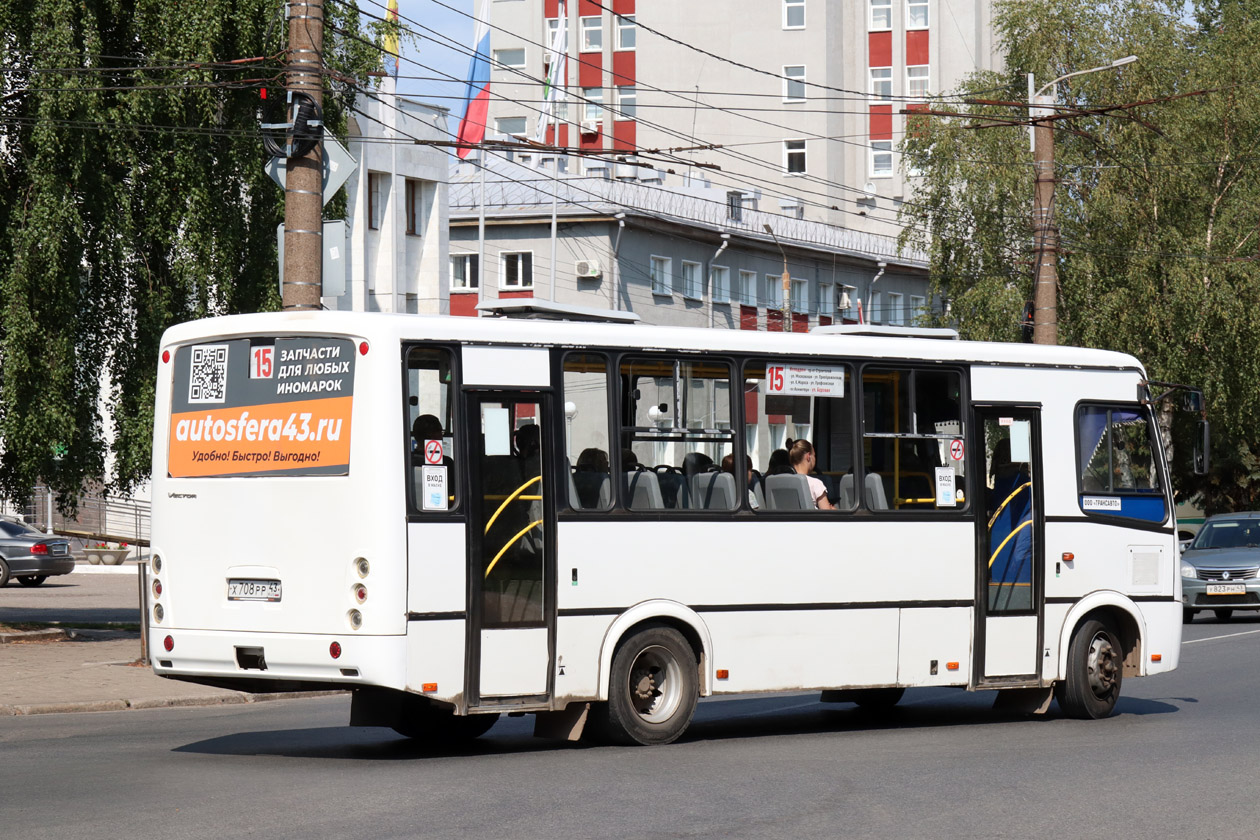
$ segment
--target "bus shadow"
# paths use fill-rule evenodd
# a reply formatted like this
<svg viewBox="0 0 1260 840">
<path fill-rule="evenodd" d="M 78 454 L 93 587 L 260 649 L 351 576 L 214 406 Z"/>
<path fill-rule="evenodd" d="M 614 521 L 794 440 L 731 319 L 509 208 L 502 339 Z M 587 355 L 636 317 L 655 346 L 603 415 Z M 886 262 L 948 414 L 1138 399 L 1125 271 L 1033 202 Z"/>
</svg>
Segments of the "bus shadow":
<svg viewBox="0 0 1260 840">
<path fill-rule="evenodd" d="M 1017 723 L 1039 724 L 1065 720 L 1055 704 L 1042 716 L 994 709 L 992 693 L 936 692 L 926 697 L 909 691 L 901 704 L 887 711 L 873 712 L 847 704 L 823 704 L 813 695 L 713 699 L 702 703 L 680 745 L 697 742 L 805 735 L 890 731 Z M 485 736 L 463 744 L 438 746 L 398 736 L 389 729 L 345 726 L 241 732 L 175 747 L 175 752 L 228 756 L 262 756 L 369 761 L 394 761 L 510 755 L 598 748 L 596 744 L 533 738 L 531 718 L 500 720 Z M 1116 717 L 1168 714 L 1180 711 L 1180 706 L 1163 700 L 1122 697 L 1117 706 Z M 1181 704 L 1197 702 L 1194 698 L 1170 698 Z"/>
</svg>

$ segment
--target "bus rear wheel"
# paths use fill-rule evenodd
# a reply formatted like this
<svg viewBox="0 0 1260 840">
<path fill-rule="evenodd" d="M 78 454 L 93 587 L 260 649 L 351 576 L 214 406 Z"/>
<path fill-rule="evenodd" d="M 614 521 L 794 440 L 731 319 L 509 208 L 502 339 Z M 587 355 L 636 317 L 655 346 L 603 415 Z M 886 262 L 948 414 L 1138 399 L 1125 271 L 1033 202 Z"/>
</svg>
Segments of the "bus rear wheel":
<svg viewBox="0 0 1260 840">
<path fill-rule="evenodd" d="M 1124 651 L 1116 634 L 1105 624 L 1097 620 L 1088 620 L 1076 629 L 1069 647 L 1066 678 L 1055 685 L 1055 696 L 1063 713 L 1069 717 L 1081 719 L 1098 719 L 1112 715 L 1120 694 L 1123 674 Z"/>
<path fill-rule="evenodd" d="M 404 702 L 402 713 L 392 727 L 398 734 L 439 746 L 449 746 L 475 739 L 486 733 L 500 717 L 495 713 L 458 716 L 448 711 L 435 708 L 422 701 Z"/>
<path fill-rule="evenodd" d="M 635 633 L 620 644 L 612 660 L 608 702 L 593 709 L 597 730 L 607 741 L 630 745 L 664 745 L 672 742 L 682 735 L 693 718 L 698 698 L 698 666 L 692 647 L 679 632 L 670 627 L 653 626 Z"/>
</svg>

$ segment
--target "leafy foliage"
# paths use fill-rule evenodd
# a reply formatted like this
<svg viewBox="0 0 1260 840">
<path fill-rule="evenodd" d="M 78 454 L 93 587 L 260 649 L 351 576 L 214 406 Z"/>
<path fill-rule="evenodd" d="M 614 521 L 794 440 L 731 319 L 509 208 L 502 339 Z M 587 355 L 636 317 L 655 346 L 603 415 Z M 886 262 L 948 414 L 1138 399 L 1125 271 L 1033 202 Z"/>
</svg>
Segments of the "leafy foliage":
<svg viewBox="0 0 1260 840">
<path fill-rule="evenodd" d="M 1006 57 L 1006 70 L 968 78 L 962 92 L 987 101 L 1027 101 L 1027 72 L 1043 82 L 1135 53 L 1138 63 L 1068 79 L 1058 85 L 1058 103 L 1087 113 L 1055 122 L 1056 190 L 1054 213 L 1062 238 L 1058 316 L 1061 342 L 1125 351 L 1142 359 L 1152 378 L 1203 386 L 1215 432 L 1216 474 L 1205 480 L 1191 476 L 1187 457 L 1174 459 L 1179 498 L 1200 495 L 1209 511 L 1254 506 L 1260 487 L 1254 453 L 1260 453 L 1260 390 L 1254 386 L 1260 373 L 1260 235 L 1255 208 L 1260 204 L 1260 90 L 1247 82 L 1260 68 L 1260 3 L 1255 0 L 1202 0 L 1188 5 L 1160 0 L 1114 0 L 1088 5 L 1061 0 L 1005 0 L 995 4 L 995 26 Z M 1024 108 L 991 104 L 958 107 L 960 118 L 918 117 L 902 148 L 926 175 L 903 212 L 910 225 L 903 239 L 929 249 L 938 291 L 951 301 L 950 317 L 968 337 L 1016 341 L 1021 308 L 1031 297 L 1033 172 L 1027 130 L 1009 123 L 1028 119 Z"/>
<path fill-rule="evenodd" d="M 0 269 L 0 495 L 24 503 L 38 479 L 50 483 L 62 508 L 72 508 L 85 482 L 102 479 L 108 454 L 113 454 L 113 487 L 126 492 L 149 475 L 156 359 L 161 333 L 172 324 L 203 316 L 278 308 L 275 226 L 283 219 L 283 195 L 264 173 L 259 128 L 261 85 L 281 93 L 287 25 L 281 0 L 207 0 L 195 4 L 155 0 L 0 0 L 0 36 L 5 74 L 0 82 Z M 333 132 L 344 126 L 346 107 L 381 59 L 353 6 L 331 1 L 326 6 L 325 61 L 330 70 L 324 114 Z M 113 422 L 113 453 L 108 452 L 105 422 Z"/>
</svg>

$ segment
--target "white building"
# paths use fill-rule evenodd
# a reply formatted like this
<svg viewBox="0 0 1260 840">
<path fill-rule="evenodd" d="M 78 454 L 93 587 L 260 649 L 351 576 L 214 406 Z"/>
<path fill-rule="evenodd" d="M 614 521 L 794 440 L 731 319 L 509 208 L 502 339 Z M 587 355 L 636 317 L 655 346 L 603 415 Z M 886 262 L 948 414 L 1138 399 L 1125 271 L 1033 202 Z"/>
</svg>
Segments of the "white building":
<svg viewBox="0 0 1260 840">
<path fill-rule="evenodd" d="M 322 299 L 328 309 L 436 314 L 448 312 L 447 183 L 451 156 L 448 150 L 414 141 L 449 139 L 447 109 L 394 96 L 360 97 L 355 106 L 364 114 L 351 114 L 349 120 L 350 152 L 359 165 L 347 182 L 346 293 Z"/>
<path fill-rule="evenodd" d="M 557 134 L 560 145 L 589 150 L 626 150 L 721 144 L 726 148 L 677 152 L 679 172 L 691 161 L 717 164 L 722 171 L 711 175 L 716 186 L 761 188 L 767 200 L 813 219 L 896 236 L 895 212 L 908 192 L 905 173 L 893 151 L 905 131 L 903 111 L 921 108 L 973 70 L 1001 68 L 991 28 L 991 0 L 694 0 L 684 4 L 646 0 L 569 0 L 566 7 L 569 37 L 568 102 Z M 544 76 L 550 32 L 557 24 L 558 0 L 502 0 L 491 4 L 491 50 L 498 67 L 491 72 L 490 128 L 505 135 L 533 135 Z"/>
</svg>

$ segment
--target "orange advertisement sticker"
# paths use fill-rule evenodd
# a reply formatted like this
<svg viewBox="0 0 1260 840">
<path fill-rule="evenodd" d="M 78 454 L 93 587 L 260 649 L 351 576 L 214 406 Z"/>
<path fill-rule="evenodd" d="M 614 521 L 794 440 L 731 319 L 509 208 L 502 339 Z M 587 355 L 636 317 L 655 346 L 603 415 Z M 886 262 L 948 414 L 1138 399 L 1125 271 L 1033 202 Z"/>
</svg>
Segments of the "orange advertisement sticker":
<svg viewBox="0 0 1260 840">
<path fill-rule="evenodd" d="M 288 472 L 334 474 L 347 472 L 349 464 L 352 396 L 279 402 L 256 405 L 188 411 L 171 415 L 168 457 L 168 474 L 173 477 L 200 477 L 234 475 L 281 474 Z"/>
</svg>

